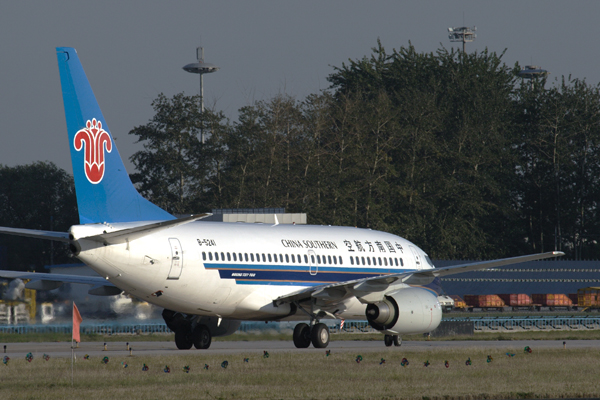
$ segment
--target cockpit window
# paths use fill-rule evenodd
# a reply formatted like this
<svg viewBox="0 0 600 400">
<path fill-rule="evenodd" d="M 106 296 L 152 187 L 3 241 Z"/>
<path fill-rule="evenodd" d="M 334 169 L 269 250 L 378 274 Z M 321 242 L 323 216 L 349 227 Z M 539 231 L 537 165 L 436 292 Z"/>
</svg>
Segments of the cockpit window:
<svg viewBox="0 0 600 400">
<path fill-rule="evenodd" d="M 427 263 L 433 268 L 435 268 L 435 267 L 431 260 L 427 254 L 425 254 L 425 258 Z"/>
</svg>

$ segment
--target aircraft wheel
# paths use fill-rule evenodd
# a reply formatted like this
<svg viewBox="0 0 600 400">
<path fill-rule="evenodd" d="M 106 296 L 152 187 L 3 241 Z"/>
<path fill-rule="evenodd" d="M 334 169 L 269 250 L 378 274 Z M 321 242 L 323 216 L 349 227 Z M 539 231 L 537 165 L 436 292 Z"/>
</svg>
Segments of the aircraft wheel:
<svg viewBox="0 0 600 400">
<path fill-rule="evenodd" d="M 311 342 L 310 333 L 311 331 L 309 326 L 305 323 L 298 323 L 295 327 L 293 334 L 293 339 L 294 345 L 298 348 L 308 348 Z"/>
<path fill-rule="evenodd" d="M 211 334 L 208 328 L 204 325 L 197 325 L 192 332 L 193 345 L 194 345 L 196 349 L 207 349 L 210 347 L 212 339 Z"/>
<path fill-rule="evenodd" d="M 402 342 L 401 338 L 397 335 L 393 335 L 393 342 L 394 346 L 399 347 L 401 346 Z"/>
<path fill-rule="evenodd" d="M 325 348 L 328 346 L 330 339 L 330 334 L 329 329 L 326 325 L 322 323 L 318 323 L 312 327 L 311 332 L 311 339 L 312 343 L 315 348 Z"/>
<path fill-rule="evenodd" d="M 391 347 L 393 343 L 393 336 L 391 335 L 387 335 L 387 333 L 384 337 L 384 343 L 386 347 Z"/>
<path fill-rule="evenodd" d="M 187 350 L 192 348 L 193 342 L 190 328 L 183 328 L 175 331 L 175 343 L 178 349 L 183 350 Z"/>
</svg>

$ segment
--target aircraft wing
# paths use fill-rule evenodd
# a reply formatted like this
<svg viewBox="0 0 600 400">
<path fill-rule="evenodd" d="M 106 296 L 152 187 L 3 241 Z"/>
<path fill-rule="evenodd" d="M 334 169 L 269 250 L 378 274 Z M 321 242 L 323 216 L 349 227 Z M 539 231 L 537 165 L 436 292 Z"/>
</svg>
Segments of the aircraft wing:
<svg viewBox="0 0 600 400">
<path fill-rule="evenodd" d="M 436 268 L 419 272 L 414 274 L 418 276 L 430 276 L 438 277 L 471 271 L 482 270 L 525 262 L 539 260 L 549 258 L 564 256 L 565 252 L 556 251 L 549 252 L 523 256 L 501 259 L 464 264 L 440 268 Z"/>
<path fill-rule="evenodd" d="M 455 274 L 471 271 L 482 270 L 525 262 L 563 256 L 563 252 L 556 251 L 531 255 L 485 261 L 439 268 L 385 275 L 316 286 L 300 290 L 275 299 L 275 304 L 301 302 L 313 298 L 320 299 L 330 304 L 342 301 L 352 296 L 365 297 L 372 293 L 384 292 L 397 283 L 412 285 L 425 285 L 431 283 L 435 278 Z"/>
<path fill-rule="evenodd" d="M 16 271 L 0 270 L 0 278 L 17 279 L 30 280 L 25 286 L 27 288 L 39 290 L 50 290 L 58 288 L 64 283 L 88 284 L 93 286 L 89 293 L 93 295 L 115 295 L 123 292 L 107 280 L 99 276 L 87 276 L 60 274 L 38 273 L 32 272 Z"/>
</svg>

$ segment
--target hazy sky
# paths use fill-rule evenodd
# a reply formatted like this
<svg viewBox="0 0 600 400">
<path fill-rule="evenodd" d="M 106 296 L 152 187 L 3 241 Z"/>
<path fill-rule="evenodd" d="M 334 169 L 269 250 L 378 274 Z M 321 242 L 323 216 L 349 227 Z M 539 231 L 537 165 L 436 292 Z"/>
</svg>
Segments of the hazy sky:
<svg viewBox="0 0 600 400">
<path fill-rule="evenodd" d="M 468 51 L 487 49 L 500 53 L 507 48 L 504 60 L 507 64 L 535 64 L 551 72 L 551 80 L 570 74 L 594 84 L 600 82 L 598 39 L 600 35 L 600 2 L 592 1 L 325 1 L 116 1 L 20 1 L 0 1 L 0 164 L 12 166 L 48 159 L 71 173 L 65 122 L 55 50 L 58 45 L 75 47 L 129 172 L 134 169 L 127 159 L 142 147 L 128 133 L 133 127 L 147 123 L 153 114 L 151 103 L 161 91 L 168 96 L 184 91 L 188 94 L 198 94 L 198 76 L 187 73 L 180 68 L 196 59 L 195 48 L 202 44 L 205 49 L 205 61 L 219 66 L 221 71 L 205 76 L 205 102 L 235 119 L 238 109 L 256 100 L 268 99 L 282 92 L 301 98 L 328 87 L 327 76 L 344 61 L 369 55 L 379 37 L 388 50 L 412 43 L 420 53 L 434 51 L 441 46 L 452 47 L 446 34 L 449 26 L 477 26 L 477 41 L 467 45 Z"/>
</svg>

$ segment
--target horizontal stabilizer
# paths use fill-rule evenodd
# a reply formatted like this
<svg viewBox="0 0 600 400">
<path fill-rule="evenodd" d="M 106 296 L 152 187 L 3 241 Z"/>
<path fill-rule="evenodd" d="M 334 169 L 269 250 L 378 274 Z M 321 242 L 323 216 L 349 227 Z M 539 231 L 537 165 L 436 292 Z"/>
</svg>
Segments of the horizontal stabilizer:
<svg viewBox="0 0 600 400">
<path fill-rule="evenodd" d="M 51 290 L 57 288 L 63 283 L 70 283 L 85 284 L 97 286 L 105 286 L 114 287 L 114 285 L 104 278 L 99 276 L 68 275 L 64 274 L 40 273 L 32 272 L 16 271 L 0 270 L 0 278 L 21 279 L 31 280 L 25 286 L 29 288 L 38 288 L 41 290 Z"/>
<path fill-rule="evenodd" d="M 65 232 L 46 231 L 25 229 L 2 227 L 0 227 L 0 233 L 41 239 L 51 240 L 65 242 L 69 242 L 69 234 Z"/>
<path fill-rule="evenodd" d="M 202 219 L 213 214 L 201 214 L 183 218 L 144 225 L 138 227 L 127 229 L 81 238 L 81 239 L 90 240 L 106 244 L 119 244 L 131 241 L 159 231 L 181 225 Z"/>
</svg>

